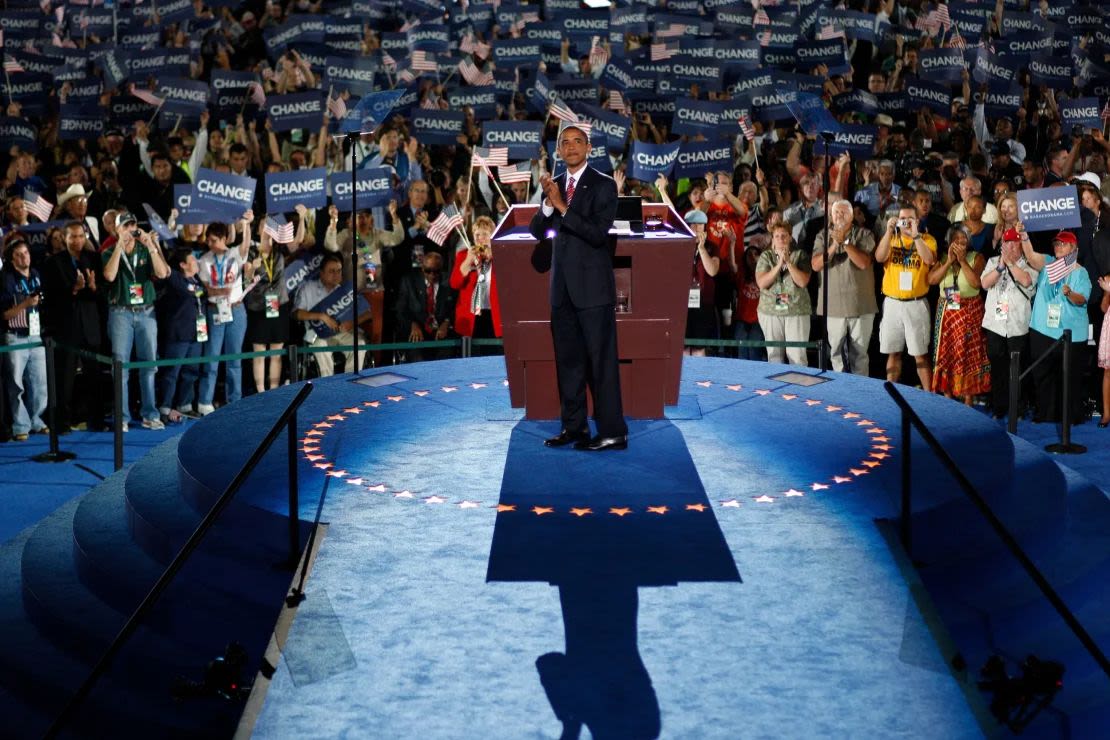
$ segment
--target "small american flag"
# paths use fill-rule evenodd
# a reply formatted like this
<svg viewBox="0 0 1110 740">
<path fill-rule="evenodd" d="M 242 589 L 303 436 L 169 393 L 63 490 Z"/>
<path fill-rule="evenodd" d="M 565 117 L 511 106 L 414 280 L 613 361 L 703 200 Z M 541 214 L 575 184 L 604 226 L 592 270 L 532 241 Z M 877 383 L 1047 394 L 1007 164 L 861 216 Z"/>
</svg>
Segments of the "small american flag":
<svg viewBox="0 0 1110 740">
<path fill-rule="evenodd" d="M 130 91 L 131 95 L 148 104 L 158 107 L 162 105 L 164 101 L 164 99 L 157 96 L 147 89 L 138 88 L 131 84 Z"/>
<path fill-rule="evenodd" d="M 574 121 L 566 121 L 561 124 L 559 132 L 560 136 L 564 129 L 571 126 L 575 127 L 582 131 L 589 145 L 592 128 L 591 124 L 578 120 Z"/>
<path fill-rule="evenodd" d="M 592 42 L 589 57 L 590 64 L 592 68 L 599 68 L 603 67 L 608 63 L 610 56 L 609 51 L 602 46 L 600 42 L 600 37 L 594 36 Z"/>
<path fill-rule="evenodd" d="M 440 246 L 444 244 L 451 231 L 463 225 L 463 218 L 454 205 L 448 205 L 430 225 L 426 233 L 427 237 Z"/>
<path fill-rule="evenodd" d="M 475 39 L 473 33 L 467 32 L 459 42 L 459 51 L 466 54 L 471 54 L 475 53 L 476 45 Z"/>
<path fill-rule="evenodd" d="M 260 83 L 252 81 L 248 83 L 248 93 L 251 101 L 259 106 L 264 106 L 266 102 L 266 96 L 263 88 Z"/>
<path fill-rule="evenodd" d="M 764 25 L 770 26 L 771 22 L 769 16 L 765 10 L 760 7 L 755 13 L 753 17 L 753 26 Z"/>
<path fill-rule="evenodd" d="M 844 31 L 832 25 L 825 25 L 827 26 L 822 26 L 816 37 L 816 40 L 828 40 L 838 38 L 845 38 Z"/>
<path fill-rule="evenodd" d="M 414 20 L 406 20 L 400 28 L 399 31 L 405 33 L 419 26 L 421 22 L 418 18 Z"/>
<path fill-rule="evenodd" d="M 404 68 L 398 72 L 398 81 L 407 83 L 415 80 L 416 76 L 413 71 L 409 68 Z"/>
<path fill-rule="evenodd" d="M 660 27 L 655 29 L 655 36 L 658 38 L 670 38 L 683 35 L 686 31 L 686 25 L 681 23 L 677 24 L 664 24 Z"/>
<path fill-rule="evenodd" d="M 327 101 L 327 109 L 335 119 L 340 120 L 345 119 L 347 114 L 347 107 L 345 102 L 340 95 L 333 98 L 329 98 Z"/>
<path fill-rule="evenodd" d="M 295 234 L 294 226 L 292 222 L 288 222 L 282 216 L 266 217 L 263 229 L 264 234 L 269 235 L 273 241 L 280 243 L 289 243 L 293 241 Z"/>
<path fill-rule="evenodd" d="M 494 80 L 493 76 L 490 72 L 481 70 L 469 59 L 464 59 L 459 63 L 458 68 L 461 75 L 468 84 L 479 86 L 484 86 L 493 84 Z"/>
<path fill-rule="evenodd" d="M 424 72 L 438 72 L 438 67 L 433 54 L 423 50 L 412 51 L 410 64 L 410 68 L 415 71 Z"/>
<path fill-rule="evenodd" d="M 947 31 L 952 25 L 948 7 L 945 3 L 940 3 L 934 11 L 930 14 L 932 19 Z"/>
<path fill-rule="evenodd" d="M 490 57 L 491 49 L 491 45 L 483 42 L 476 42 L 474 51 L 473 53 L 480 58 L 487 59 Z"/>
<path fill-rule="evenodd" d="M 475 147 L 473 151 L 472 163 L 472 167 L 483 166 L 493 166 L 502 167 L 508 165 L 508 147 Z"/>
<path fill-rule="evenodd" d="M 28 211 L 43 222 L 49 221 L 54 208 L 52 204 L 36 192 L 30 190 L 26 190 L 23 197 L 25 206 Z"/>
<path fill-rule="evenodd" d="M 572 110 L 556 95 L 550 103 L 550 115 L 560 120 L 575 122 L 578 120 L 577 114 Z"/>
<path fill-rule="evenodd" d="M 754 142 L 756 134 L 753 125 L 746 114 L 742 114 L 739 118 L 739 123 L 742 133 L 746 140 Z"/>
<path fill-rule="evenodd" d="M 420 103 L 420 109 L 436 110 L 440 110 L 440 106 L 438 102 L 438 99 L 433 93 L 429 93 Z"/>
<path fill-rule="evenodd" d="M 16 73 L 22 73 L 26 71 L 19 62 L 9 55 L 4 56 L 3 66 L 4 72 L 9 74 Z"/>
<path fill-rule="evenodd" d="M 626 116 L 628 112 L 628 108 L 620 92 L 616 90 L 610 90 L 608 98 L 608 109 Z"/>
<path fill-rule="evenodd" d="M 498 168 L 498 177 L 502 183 L 507 184 L 525 182 L 530 182 L 532 177 L 531 162 L 525 161 L 514 165 L 506 166 L 502 166 Z"/>
<path fill-rule="evenodd" d="M 761 47 L 766 47 L 770 45 L 772 38 L 772 33 L 769 29 L 759 34 L 758 39 Z"/>
<path fill-rule="evenodd" d="M 1110 119 L 1110 99 L 1108 99 L 1106 104 L 1102 110 L 1100 114 L 1100 118 L 1105 121 Z"/>
<path fill-rule="evenodd" d="M 382 65 L 388 69 L 397 69 L 397 62 L 387 51 L 383 51 L 382 58 Z"/>
<path fill-rule="evenodd" d="M 967 48 L 967 43 L 959 31 L 958 26 L 954 26 L 954 32 L 947 42 L 947 47 L 963 50 Z"/>
<path fill-rule="evenodd" d="M 1073 250 L 1062 258 L 1054 261 L 1046 267 L 1046 275 L 1051 285 L 1058 283 L 1068 275 L 1079 267 L 1077 262 L 1078 250 Z"/>
<path fill-rule="evenodd" d="M 679 51 L 679 43 L 676 41 L 652 43 L 650 49 L 650 61 L 660 61 L 668 59 L 676 55 Z"/>
</svg>

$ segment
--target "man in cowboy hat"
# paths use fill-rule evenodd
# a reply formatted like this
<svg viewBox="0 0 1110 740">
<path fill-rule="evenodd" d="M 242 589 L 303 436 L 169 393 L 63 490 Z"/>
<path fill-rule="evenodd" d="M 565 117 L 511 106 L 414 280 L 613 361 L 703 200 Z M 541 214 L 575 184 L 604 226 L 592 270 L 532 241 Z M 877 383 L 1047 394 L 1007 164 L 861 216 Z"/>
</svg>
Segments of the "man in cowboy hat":
<svg viewBox="0 0 1110 740">
<path fill-rule="evenodd" d="M 82 223 L 87 237 L 94 247 L 98 249 L 100 245 L 99 223 L 96 219 L 88 215 L 88 196 L 84 187 L 80 184 L 72 184 L 59 196 L 58 205 L 62 216 L 73 221 L 78 221 Z"/>
</svg>

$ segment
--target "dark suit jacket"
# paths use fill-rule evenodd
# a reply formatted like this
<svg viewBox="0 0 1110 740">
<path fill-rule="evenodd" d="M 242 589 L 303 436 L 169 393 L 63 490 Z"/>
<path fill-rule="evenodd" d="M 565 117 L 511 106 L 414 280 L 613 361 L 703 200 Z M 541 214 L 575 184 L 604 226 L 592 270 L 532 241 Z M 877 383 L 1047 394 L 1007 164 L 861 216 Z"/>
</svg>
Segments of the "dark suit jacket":
<svg viewBox="0 0 1110 740">
<path fill-rule="evenodd" d="M 44 304 L 46 325 L 55 338 L 66 343 L 88 346 L 98 346 L 101 341 L 100 315 L 97 292 L 86 287 L 73 295 L 73 288 L 76 282 L 76 270 L 69 252 L 64 250 L 51 256 L 44 265 L 43 272 L 44 292 L 48 299 Z M 82 270 L 91 270 L 95 273 L 98 287 L 102 281 L 100 261 L 95 252 L 84 250 L 80 254 L 78 263 Z"/>
<path fill-rule="evenodd" d="M 402 279 L 399 291 L 397 306 L 398 332 L 401 336 L 407 337 L 412 321 L 424 326 L 427 315 L 426 306 L 427 285 L 422 272 L 410 272 Z M 446 275 L 441 275 L 436 297 L 435 319 L 439 325 L 445 321 L 452 322 L 454 318 L 455 292 L 451 289 Z"/>
<path fill-rule="evenodd" d="M 615 282 L 612 264 L 615 242 L 607 235 L 617 211 L 617 190 L 613 179 L 587 165 L 576 185 L 574 195 L 565 215 L 556 211 L 546 219 L 541 208 L 530 222 L 530 233 L 538 239 L 543 239 L 549 230 L 554 229 L 550 286 L 551 306 L 561 306 L 567 298 L 576 309 L 615 304 Z M 566 172 L 556 178 L 561 192 L 565 193 Z"/>
</svg>

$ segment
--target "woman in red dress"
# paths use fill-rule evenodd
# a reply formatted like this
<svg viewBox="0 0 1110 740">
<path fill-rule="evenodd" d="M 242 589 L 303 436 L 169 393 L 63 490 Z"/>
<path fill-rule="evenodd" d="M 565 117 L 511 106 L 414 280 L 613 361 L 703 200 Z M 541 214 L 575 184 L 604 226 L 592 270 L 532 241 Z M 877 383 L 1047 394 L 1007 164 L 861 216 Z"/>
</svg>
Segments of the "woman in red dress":
<svg viewBox="0 0 1110 740">
<path fill-rule="evenodd" d="M 455 330 L 461 336 L 476 338 L 502 337 L 502 324 L 499 302 L 492 265 L 491 238 L 495 228 L 494 220 L 485 216 L 479 216 L 472 226 L 472 246 L 458 251 L 455 257 L 455 266 L 450 278 L 450 287 L 459 292 L 456 303 Z"/>
</svg>

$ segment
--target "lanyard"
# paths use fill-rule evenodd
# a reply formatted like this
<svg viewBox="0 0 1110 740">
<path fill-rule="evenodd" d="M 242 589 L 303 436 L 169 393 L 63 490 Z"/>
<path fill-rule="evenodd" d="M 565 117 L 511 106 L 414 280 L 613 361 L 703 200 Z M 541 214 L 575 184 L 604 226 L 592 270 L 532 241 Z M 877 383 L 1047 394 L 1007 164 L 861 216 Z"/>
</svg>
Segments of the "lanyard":
<svg viewBox="0 0 1110 740">
<path fill-rule="evenodd" d="M 20 282 L 23 294 L 29 296 L 33 294 L 39 288 L 39 282 L 37 277 L 33 278 L 29 281 L 25 278 L 21 277 Z"/>
<path fill-rule="evenodd" d="M 126 252 L 127 251 L 121 251 L 121 263 L 132 280 L 135 278 L 135 271 Z M 136 267 L 138 263 L 138 259 L 136 257 Z"/>
<path fill-rule="evenodd" d="M 276 258 L 272 253 L 269 258 L 263 257 L 262 260 L 262 264 L 267 276 L 267 285 L 272 284 L 274 279 L 274 274 L 276 263 Z"/>
<path fill-rule="evenodd" d="M 218 287 L 221 287 L 225 285 L 226 270 L 226 256 L 222 258 L 215 256 L 213 258 L 213 276 Z"/>
</svg>

